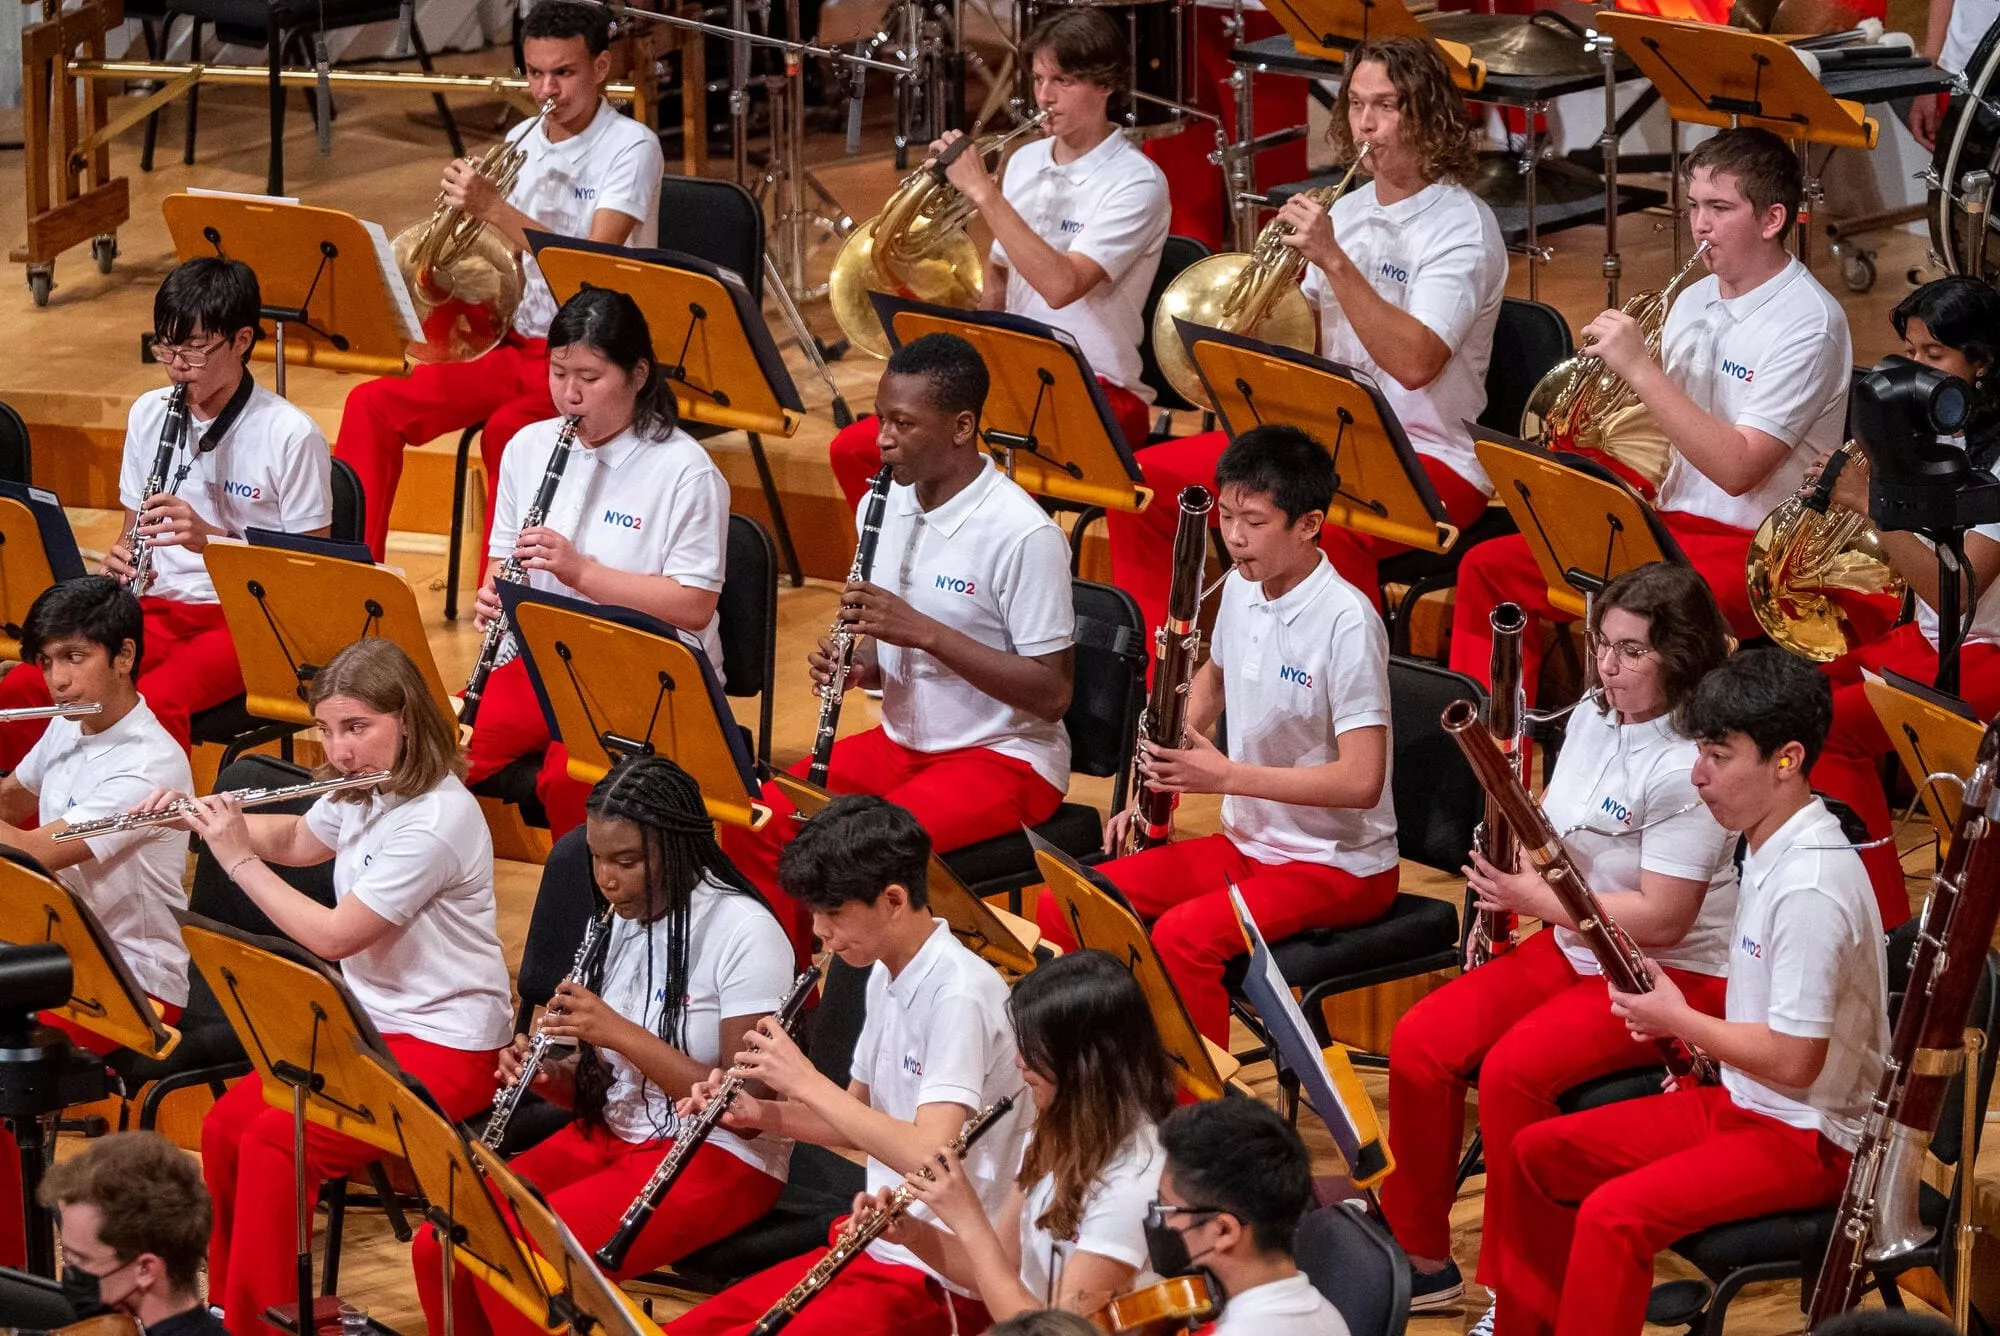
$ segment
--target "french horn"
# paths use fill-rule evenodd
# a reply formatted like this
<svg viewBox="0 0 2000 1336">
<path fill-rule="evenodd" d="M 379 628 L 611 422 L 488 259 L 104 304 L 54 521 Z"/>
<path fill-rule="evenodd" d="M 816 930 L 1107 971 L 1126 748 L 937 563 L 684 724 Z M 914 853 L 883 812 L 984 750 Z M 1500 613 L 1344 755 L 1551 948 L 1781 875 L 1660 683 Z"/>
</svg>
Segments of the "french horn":
<svg viewBox="0 0 2000 1336">
<path fill-rule="evenodd" d="M 1745 564 L 1750 607 L 1767 634 L 1779 645 L 1816 663 L 1831 662 L 1887 626 L 1907 587 L 1884 555 L 1880 534 L 1868 516 L 1829 502 L 1833 483 L 1842 467 L 1867 467 L 1858 441 L 1847 441 L 1827 459 L 1818 482 L 1780 503 L 1762 522 L 1752 540 Z"/>
</svg>

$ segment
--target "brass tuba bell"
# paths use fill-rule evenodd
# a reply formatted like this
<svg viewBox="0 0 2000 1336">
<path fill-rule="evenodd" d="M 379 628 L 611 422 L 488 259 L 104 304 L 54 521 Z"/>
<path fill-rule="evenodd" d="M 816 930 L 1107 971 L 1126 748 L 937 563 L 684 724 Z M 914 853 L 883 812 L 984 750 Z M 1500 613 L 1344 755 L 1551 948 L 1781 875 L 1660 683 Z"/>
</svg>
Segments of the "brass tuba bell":
<svg viewBox="0 0 2000 1336">
<path fill-rule="evenodd" d="M 946 178 L 942 163 L 927 160 L 901 182 L 880 213 L 850 233 L 836 256 L 829 279 L 829 300 L 838 325 L 853 345 L 876 357 L 887 358 L 890 343 L 873 306 L 871 293 L 882 292 L 958 309 L 972 309 L 980 303 L 984 259 L 966 229 L 975 207 Z M 997 170 L 997 157 L 1014 139 L 1041 128 L 1047 113 L 1038 111 L 1011 131 L 962 141 L 985 162 L 990 155 L 996 158 L 989 170 Z"/>
<path fill-rule="evenodd" d="M 1749 604 L 1772 641 L 1812 661 L 1825 664 L 1841 656 L 1887 624 L 1907 587 L 1883 553 L 1880 535 L 1868 516 L 1825 501 L 1842 466 L 1867 466 L 1858 443 L 1850 440 L 1828 457 L 1817 485 L 1783 501 L 1766 517 L 1753 537 L 1745 563 Z M 1856 614 L 1872 601 L 1879 616 L 1862 616 L 1857 627 Z"/>
<path fill-rule="evenodd" d="M 1150 331 L 1151 344 L 1163 377 L 1186 401 L 1214 409 L 1196 367 L 1176 328 L 1176 319 L 1250 337 L 1272 345 L 1309 352 L 1317 345 L 1317 317 L 1299 288 L 1306 262 L 1298 250 L 1283 243 L 1292 230 L 1290 225 L 1274 218 L 1261 229 L 1250 253 L 1232 252 L 1205 257 L 1175 277 L 1157 303 Z M 1305 193 L 1328 210 L 1343 196 L 1373 147 L 1363 140 L 1354 161 L 1337 184 Z"/>
</svg>

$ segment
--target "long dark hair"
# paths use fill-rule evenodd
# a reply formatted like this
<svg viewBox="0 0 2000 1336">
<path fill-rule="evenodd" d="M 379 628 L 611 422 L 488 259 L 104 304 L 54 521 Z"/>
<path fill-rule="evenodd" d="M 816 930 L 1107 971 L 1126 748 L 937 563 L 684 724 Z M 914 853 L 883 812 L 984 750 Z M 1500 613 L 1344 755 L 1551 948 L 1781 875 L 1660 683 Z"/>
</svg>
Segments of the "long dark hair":
<svg viewBox="0 0 2000 1336">
<path fill-rule="evenodd" d="M 1588 630 L 1592 636 L 1600 635 L 1604 614 L 1615 608 L 1649 620 L 1648 638 L 1659 657 L 1665 708 L 1670 711 L 1678 708 L 1704 676 L 1728 657 L 1735 643 L 1708 583 L 1692 568 L 1657 561 L 1636 567 L 1612 579 L 1593 601 Z M 1590 676 L 1595 684 L 1595 654 L 1591 655 Z M 1597 705 L 1601 713 L 1609 709 L 1601 697 Z"/>
<path fill-rule="evenodd" d="M 647 900 L 640 922 L 648 928 L 664 919 L 667 923 L 666 958 L 657 977 L 650 930 L 645 937 L 647 948 L 645 999 L 664 993 L 664 1003 L 656 1034 L 666 1043 L 686 1051 L 684 1004 L 688 982 L 692 893 L 704 879 L 714 881 L 728 893 L 746 896 L 763 904 L 763 898 L 720 849 L 696 781 L 664 756 L 645 756 L 622 762 L 594 787 L 585 804 L 588 815 L 630 822 L 641 831 L 645 851 Z M 591 1045 L 583 1044 L 576 1076 L 576 1113 L 588 1123 L 601 1123 L 610 1080 L 609 1068 Z M 603 988 L 603 959 L 585 985 L 595 992 Z"/>
<path fill-rule="evenodd" d="M 1174 1082 L 1165 1049 L 1142 988 L 1117 958 L 1098 950 L 1081 950 L 1051 960 L 1024 976 L 1009 995 L 1008 1008 L 1025 1065 L 1054 1084 L 1050 1108 L 1040 1113 L 1015 1182 L 1025 1189 L 1046 1175 L 1054 1178 L 1052 1203 L 1036 1223 L 1057 1239 L 1075 1239 L 1088 1193 L 1124 1145 L 1143 1126 L 1163 1119 L 1174 1104 Z"/>
<path fill-rule="evenodd" d="M 648 370 L 635 400 L 633 428 L 640 436 L 662 440 L 678 426 L 677 402 L 654 351 L 649 326 L 637 303 L 626 293 L 587 285 L 561 306 L 550 327 L 546 340 L 549 352 L 575 345 L 590 347 L 629 375 L 643 362 Z"/>
<path fill-rule="evenodd" d="M 1956 274 L 1924 284 L 1904 298 L 1892 312 L 1891 321 L 1899 337 L 1905 337 L 1910 319 L 1922 320 L 1934 339 L 1962 354 L 1974 367 L 1970 412 L 1965 430 L 1969 451 L 1980 466 L 1991 466 L 1990 454 L 2000 449 L 2000 291 L 1982 280 Z"/>
</svg>

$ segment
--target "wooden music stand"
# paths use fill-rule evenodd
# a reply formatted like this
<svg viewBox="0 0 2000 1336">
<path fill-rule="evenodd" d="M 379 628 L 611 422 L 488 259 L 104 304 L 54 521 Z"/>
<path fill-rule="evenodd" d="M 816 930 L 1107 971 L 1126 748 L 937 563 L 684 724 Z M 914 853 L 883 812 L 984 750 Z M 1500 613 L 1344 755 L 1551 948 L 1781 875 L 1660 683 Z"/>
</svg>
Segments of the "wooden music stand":
<svg viewBox="0 0 2000 1336">
<path fill-rule="evenodd" d="M 1937 773 L 1970 776 L 1983 733 L 1982 726 L 1957 699 L 1906 682 L 1899 686 L 1869 674 L 1863 677 L 1864 693 L 1894 746 L 1903 767 L 1920 793 L 1929 822 L 1938 838 L 1940 861 L 1947 852 L 1962 806 L 1962 789 L 1957 785 L 1927 778 Z"/>
<path fill-rule="evenodd" d="M 1472 56 L 1471 48 L 1461 43 L 1439 40 L 1410 11 L 1401 0 L 1268 0 L 1267 10 L 1290 35 L 1301 54 L 1331 61 L 1343 61 L 1347 50 L 1367 40 L 1404 36 L 1430 41 L 1439 49 L 1459 89 L 1470 92 L 1482 88 L 1487 74 L 1485 62 Z"/>
<path fill-rule="evenodd" d="M 1220 1099 L 1240 1066 L 1230 1054 L 1198 1033 L 1139 919 L 1114 894 L 1101 889 L 1092 873 L 1053 845 L 1024 827 L 1045 881 L 1044 893 L 1053 895 L 1081 948 L 1103 950 L 1125 964 L 1143 990 L 1180 1086 L 1199 1100 Z"/>
<path fill-rule="evenodd" d="M 1551 452 L 1515 437 L 1472 425 L 1475 452 L 1535 558 L 1554 608 L 1574 618 L 1586 615 L 1588 599 L 1619 574 L 1651 562 L 1688 563 L 1671 536 L 1659 522 L 1655 510 L 1613 474 L 1579 455 Z"/>
<path fill-rule="evenodd" d="M 39 488 L 21 487 L 25 501 L 14 495 L 0 494 L 0 659 L 19 660 L 21 628 L 33 600 L 59 580 L 85 573 L 61 503 L 54 493 Z"/>
<path fill-rule="evenodd" d="M 1037 963 L 1035 948 L 1043 941 L 1034 923 L 992 906 L 974 895 L 935 853 L 930 857 L 926 882 L 929 906 L 948 923 L 961 943 L 1013 980 L 1032 970 Z M 831 795 L 802 777 L 779 771 L 771 781 L 792 803 L 802 820 L 812 818 L 831 800 Z"/>
<path fill-rule="evenodd" d="M 8 858 L 0 858 L 0 942 L 16 945 L 54 943 L 66 950 L 72 965 L 71 996 L 66 1004 L 50 1013 L 148 1058 L 164 1058 L 180 1043 L 180 1032 L 164 1023 L 155 1004 L 138 983 L 116 945 L 89 906 L 61 882 Z"/>
<path fill-rule="evenodd" d="M 274 338 L 268 348 L 260 342 L 255 355 L 276 361 L 275 391 L 286 393 L 286 368 L 291 364 L 378 375 L 407 375 L 406 346 L 421 333 L 386 235 L 349 213 L 279 200 L 181 193 L 169 196 L 161 205 L 180 261 L 216 254 L 243 261 L 256 272 L 263 302 L 262 315 L 272 323 Z"/>
<path fill-rule="evenodd" d="M 204 558 L 235 644 L 245 684 L 247 711 L 254 716 L 303 727 L 314 723 L 307 701 L 312 679 L 339 650 L 361 638 L 377 636 L 394 641 L 413 659 L 445 717 L 455 717 L 452 699 L 436 666 L 412 589 L 395 570 L 322 555 L 211 539 Z"/>
<path fill-rule="evenodd" d="M 1309 431 L 1332 453 L 1335 469 L 1335 494 L 1325 522 L 1435 553 L 1449 551 L 1459 536 L 1385 396 L 1362 373 L 1318 357 L 1176 318 L 1174 323 L 1230 438 L 1264 423 L 1286 423 Z"/>
<path fill-rule="evenodd" d="M 1092 368 L 1071 335 L 1057 328 L 1005 312 L 965 311 L 873 292 L 873 305 L 893 348 L 929 333 L 949 333 L 967 340 L 981 353 L 991 382 L 979 429 L 986 448 L 1012 479 L 1031 493 L 1065 502 L 1127 512 L 1142 511 L 1153 498 Z"/>
<path fill-rule="evenodd" d="M 695 778 L 712 818 L 756 831 L 770 819 L 770 809 L 759 801 L 752 760 L 713 668 L 697 643 L 664 623 L 626 609 L 606 607 L 503 582 L 497 586 L 553 738 L 565 744 L 570 778 L 593 786 L 623 758 L 656 754 L 668 757 Z"/>
</svg>

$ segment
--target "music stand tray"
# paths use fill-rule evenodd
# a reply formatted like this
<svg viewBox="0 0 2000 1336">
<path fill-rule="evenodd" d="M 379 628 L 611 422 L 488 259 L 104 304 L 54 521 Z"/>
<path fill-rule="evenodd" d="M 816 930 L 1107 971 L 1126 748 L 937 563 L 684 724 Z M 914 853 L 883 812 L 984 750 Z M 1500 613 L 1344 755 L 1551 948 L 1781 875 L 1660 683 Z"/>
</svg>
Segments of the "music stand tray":
<svg viewBox="0 0 2000 1336">
<path fill-rule="evenodd" d="M 1947 854 L 1962 806 L 1962 792 L 1958 785 L 1928 779 L 1933 774 L 1971 775 L 1984 729 L 1962 701 L 1893 673 L 1891 681 L 1866 673 L 1863 679 L 1864 693 L 1893 744 L 1899 760 L 1923 799 L 1925 811 L 1939 842 L 1939 861 Z"/>
<path fill-rule="evenodd" d="M 0 480 L 0 658 L 19 660 L 21 628 L 33 600 L 57 581 L 83 576 L 86 572 L 66 515 L 55 493 L 9 480 Z"/>
<path fill-rule="evenodd" d="M 141 988 L 117 946 L 87 903 L 61 882 L 10 858 L 0 858 L 0 941 L 16 945 L 56 943 L 69 954 L 73 974 L 70 999 L 51 1013 L 147 1058 L 164 1058 L 179 1044 L 180 1032 L 164 1023 L 153 1001 Z"/>
</svg>

